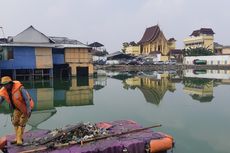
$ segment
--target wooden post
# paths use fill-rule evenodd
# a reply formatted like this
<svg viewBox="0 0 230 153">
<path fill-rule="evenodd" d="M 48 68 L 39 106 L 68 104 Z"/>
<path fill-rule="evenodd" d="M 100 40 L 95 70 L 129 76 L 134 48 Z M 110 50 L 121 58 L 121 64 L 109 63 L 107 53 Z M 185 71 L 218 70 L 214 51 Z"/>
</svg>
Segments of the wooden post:
<svg viewBox="0 0 230 153">
<path fill-rule="evenodd" d="M 12 75 L 13 80 L 16 80 L 16 69 L 11 70 L 13 71 L 13 77 Z"/>
<path fill-rule="evenodd" d="M 43 70 L 45 69 L 41 69 L 41 75 L 43 80 L 44 74 Z"/>
<path fill-rule="evenodd" d="M 49 78 L 53 78 L 53 69 L 50 69 L 49 72 Z"/>
</svg>

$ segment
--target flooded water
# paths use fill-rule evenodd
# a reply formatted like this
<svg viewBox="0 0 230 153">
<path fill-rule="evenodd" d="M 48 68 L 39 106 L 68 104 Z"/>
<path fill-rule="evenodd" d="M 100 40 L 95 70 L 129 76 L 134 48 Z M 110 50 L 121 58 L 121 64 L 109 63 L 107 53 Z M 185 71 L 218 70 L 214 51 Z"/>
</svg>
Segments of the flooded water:
<svg viewBox="0 0 230 153">
<path fill-rule="evenodd" d="M 164 72 L 157 72 L 119 73 L 108 73 L 107 76 L 92 78 L 73 78 L 69 80 L 62 80 L 36 81 L 32 82 L 26 81 L 23 82 L 36 102 L 35 109 L 30 119 L 26 128 L 27 130 L 42 129 L 53 129 L 76 123 L 81 121 L 88 122 L 110 121 L 128 119 L 133 120 L 145 126 L 161 123 L 163 126 L 154 130 L 165 132 L 173 136 L 176 143 L 173 151 L 176 153 L 193 153 L 197 152 L 208 153 L 229 153 L 230 123 L 229 121 L 230 117 L 230 71 L 222 70 L 187 70 L 178 74 L 174 71 Z M 13 129 L 10 120 L 10 112 L 5 102 L 0 108 L 0 136 L 12 133 Z"/>
</svg>

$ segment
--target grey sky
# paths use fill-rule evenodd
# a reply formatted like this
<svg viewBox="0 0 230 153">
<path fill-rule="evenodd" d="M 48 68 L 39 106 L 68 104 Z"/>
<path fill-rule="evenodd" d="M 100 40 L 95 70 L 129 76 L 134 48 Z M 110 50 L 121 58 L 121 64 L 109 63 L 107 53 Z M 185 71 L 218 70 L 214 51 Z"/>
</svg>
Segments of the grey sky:
<svg viewBox="0 0 230 153">
<path fill-rule="evenodd" d="M 90 43 L 97 41 L 105 45 L 106 49 L 110 52 L 114 52 L 120 50 L 124 41 L 138 41 L 140 40 L 146 28 L 158 24 L 165 34 L 166 38 L 174 37 L 177 41 L 177 48 L 183 48 L 183 39 L 191 34 L 193 30 L 199 29 L 202 27 L 209 27 L 213 29 L 215 33 L 215 41 L 225 45 L 230 45 L 230 14 L 229 12 L 230 0 L 0 0 L 0 25 L 4 28 L 5 36 L 14 36 L 31 25 L 48 36 L 64 36 L 78 40 L 84 43 Z M 0 30 L 0 38 L 2 34 Z"/>
</svg>

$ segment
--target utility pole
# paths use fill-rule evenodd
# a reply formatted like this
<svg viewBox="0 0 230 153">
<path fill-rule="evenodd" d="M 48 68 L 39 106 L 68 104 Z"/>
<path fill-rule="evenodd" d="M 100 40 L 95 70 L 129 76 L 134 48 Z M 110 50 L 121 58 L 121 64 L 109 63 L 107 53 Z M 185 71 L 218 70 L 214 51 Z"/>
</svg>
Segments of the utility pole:
<svg viewBox="0 0 230 153">
<path fill-rule="evenodd" d="M 5 38 L 5 34 L 3 28 L 4 27 L 0 27 L 1 30 L 3 35 L 3 38 Z"/>
</svg>

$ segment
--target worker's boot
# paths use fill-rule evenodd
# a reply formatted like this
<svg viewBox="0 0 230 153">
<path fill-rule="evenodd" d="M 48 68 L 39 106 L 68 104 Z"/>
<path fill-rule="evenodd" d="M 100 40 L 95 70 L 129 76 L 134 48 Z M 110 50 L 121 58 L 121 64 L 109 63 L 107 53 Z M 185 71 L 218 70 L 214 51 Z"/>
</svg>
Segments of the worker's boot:
<svg viewBox="0 0 230 153">
<path fill-rule="evenodd" d="M 15 139 L 11 141 L 11 144 L 16 144 L 17 142 L 17 136 L 18 130 L 18 126 L 14 126 L 15 132 Z"/>
<path fill-rule="evenodd" d="M 17 135 L 16 140 L 17 138 L 17 145 L 19 145 L 19 146 L 23 144 L 23 140 L 22 139 L 24 131 L 24 127 L 18 126 L 18 128 L 17 133 L 18 131 Z"/>
</svg>

